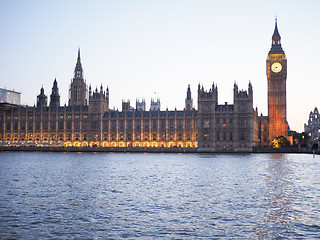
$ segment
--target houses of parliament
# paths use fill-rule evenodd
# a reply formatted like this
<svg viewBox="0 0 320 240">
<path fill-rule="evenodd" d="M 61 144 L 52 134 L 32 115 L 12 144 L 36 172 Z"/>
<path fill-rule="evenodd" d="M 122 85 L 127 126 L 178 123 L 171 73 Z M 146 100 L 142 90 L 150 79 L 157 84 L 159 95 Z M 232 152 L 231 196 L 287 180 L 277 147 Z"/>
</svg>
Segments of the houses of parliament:
<svg viewBox="0 0 320 240">
<path fill-rule="evenodd" d="M 239 151 L 251 151 L 256 147 L 268 147 L 276 136 L 288 136 L 288 126 L 286 118 L 286 91 L 287 61 L 286 56 L 281 46 L 281 40 L 276 21 L 271 46 L 266 62 L 266 70 L 268 85 L 268 116 L 259 115 L 258 110 L 253 108 L 253 87 L 249 81 L 247 90 L 240 90 L 235 82 L 233 89 L 233 104 L 218 104 L 218 88 L 214 82 L 209 91 L 199 84 L 197 91 L 197 111 L 194 107 L 190 86 L 187 87 L 184 110 L 172 110 L 160 111 L 160 100 L 152 100 L 150 109 L 146 111 L 145 100 L 137 101 L 135 109 L 131 108 L 129 101 L 122 101 L 122 111 L 109 109 L 109 89 L 102 86 L 94 89 L 87 86 L 84 78 L 79 49 L 73 78 L 70 85 L 68 105 L 61 106 L 59 93 L 58 82 L 54 80 L 50 98 L 46 96 L 42 87 L 37 98 L 37 106 L 25 106 L 5 103 L 1 103 L 0 110 L 0 143 L 21 144 L 48 144 L 72 147 L 142 148 L 195 148 L 198 152 Z"/>
</svg>

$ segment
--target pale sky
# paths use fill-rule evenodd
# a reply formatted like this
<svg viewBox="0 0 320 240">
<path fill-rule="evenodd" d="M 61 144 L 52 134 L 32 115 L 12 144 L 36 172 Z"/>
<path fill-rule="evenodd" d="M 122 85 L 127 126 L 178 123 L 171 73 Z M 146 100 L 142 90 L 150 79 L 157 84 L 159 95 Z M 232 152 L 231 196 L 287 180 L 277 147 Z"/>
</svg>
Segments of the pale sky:
<svg viewBox="0 0 320 240">
<path fill-rule="evenodd" d="M 247 89 L 250 80 L 253 86 L 254 105 L 262 115 L 267 115 L 267 93 L 266 58 L 271 45 L 271 38 L 274 28 L 274 19 L 277 14 L 279 32 L 282 38 L 282 45 L 288 60 L 287 95 L 287 117 L 291 129 L 301 132 L 310 112 L 315 106 L 320 107 L 319 95 L 320 65 L 320 1 L 271 0 L 265 1 L 244 1 L 186 0 L 136 1 L 132 0 L 102 1 L 51 1 L 47 0 L 31 1 L 0 0 L 0 87 L 22 92 L 22 104 L 34 105 L 42 85 L 49 100 L 54 79 L 57 78 L 62 105 L 68 102 L 68 92 L 77 58 L 77 51 L 80 46 L 82 64 L 87 85 L 91 84 L 94 89 L 102 84 L 110 89 L 110 108 L 121 109 L 122 99 L 131 100 L 131 106 L 135 107 L 136 98 L 145 98 L 149 110 L 151 97 L 160 97 L 162 110 L 183 109 L 188 84 L 190 84 L 195 107 L 197 108 L 197 87 L 200 82 L 208 91 L 213 82 L 218 85 L 218 104 L 233 103 L 233 82 L 237 82 L 240 89 Z"/>
</svg>

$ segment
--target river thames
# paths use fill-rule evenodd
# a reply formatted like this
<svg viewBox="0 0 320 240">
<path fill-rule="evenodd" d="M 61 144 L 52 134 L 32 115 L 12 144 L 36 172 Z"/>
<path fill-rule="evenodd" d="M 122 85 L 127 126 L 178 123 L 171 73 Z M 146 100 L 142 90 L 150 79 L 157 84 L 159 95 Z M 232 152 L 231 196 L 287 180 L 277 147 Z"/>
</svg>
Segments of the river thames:
<svg viewBox="0 0 320 240">
<path fill-rule="evenodd" d="M 62 153 L 0 152 L 0 239 L 169 239 L 315 239 L 320 237 L 320 157 L 304 154 L 183 154 L 101 153 Z"/>
</svg>

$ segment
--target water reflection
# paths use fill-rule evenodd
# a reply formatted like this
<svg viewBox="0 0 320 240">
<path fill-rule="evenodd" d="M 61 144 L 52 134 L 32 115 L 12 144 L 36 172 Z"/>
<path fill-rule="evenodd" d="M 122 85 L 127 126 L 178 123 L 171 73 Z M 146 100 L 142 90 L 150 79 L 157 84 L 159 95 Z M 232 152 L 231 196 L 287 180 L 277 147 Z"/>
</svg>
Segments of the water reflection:
<svg viewBox="0 0 320 240">
<path fill-rule="evenodd" d="M 266 173 L 264 177 L 265 185 L 265 190 L 262 194 L 263 202 L 260 209 L 261 213 L 260 226 L 255 229 L 259 237 L 272 239 L 280 237 L 288 237 L 289 233 L 282 230 L 285 229 L 290 229 L 292 223 L 295 219 L 291 205 L 292 197 L 291 189 L 295 188 L 292 179 L 293 170 L 291 162 L 287 159 L 287 155 L 283 154 L 269 154 L 267 160 Z"/>
</svg>

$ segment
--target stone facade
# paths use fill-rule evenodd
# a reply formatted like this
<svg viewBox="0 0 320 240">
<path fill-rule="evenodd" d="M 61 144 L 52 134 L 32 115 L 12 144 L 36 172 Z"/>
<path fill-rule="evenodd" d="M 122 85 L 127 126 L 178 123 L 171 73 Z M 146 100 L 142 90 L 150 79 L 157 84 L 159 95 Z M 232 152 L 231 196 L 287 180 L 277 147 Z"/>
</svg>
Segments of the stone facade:
<svg viewBox="0 0 320 240">
<path fill-rule="evenodd" d="M 225 103 L 223 106 L 218 104 L 218 88 L 213 84 L 211 89 L 207 91 L 202 87 L 198 86 L 198 150 L 207 152 L 224 151 L 251 151 L 253 147 L 257 146 L 258 142 L 258 119 L 256 110 L 253 109 L 253 94 L 251 82 L 250 82 L 247 91 L 239 91 L 237 83 L 234 83 L 234 100 L 233 104 Z"/>
<path fill-rule="evenodd" d="M 44 93 L 44 89 L 41 88 L 40 93 L 37 97 L 37 106 L 33 107 L 9 104 L 0 106 L 0 142 L 3 143 L 31 145 L 60 145 L 77 147 L 86 146 L 117 147 L 166 147 L 197 148 L 197 113 L 196 109 L 179 111 L 160 110 L 160 99 L 152 100 L 150 111 L 145 111 L 145 100 L 137 101 L 138 109 L 131 109 L 129 100 L 122 102 L 122 111 L 109 110 L 109 88 L 104 89 L 102 85 L 94 91 L 89 86 L 88 97 L 88 101 L 86 92 L 87 86 L 83 79 L 83 74 L 79 50 L 74 78 L 70 86 L 70 91 L 69 106 L 60 106 L 60 98 L 58 86 L 56 79 L 54 81 L 49 106 L 47 106 L 47 97 Z M 188 96 L 191 98 L 191 91 Z"/>
<path fill-rule="evenodd" d="M 33 107 L 15 106 L 5 109 L 1 109 L 0 116 L 1 121 L 0 142 L 21 143 L 41 143 L 79 147 L 80 146 L 124 147 L 179 147 L 184 148 L 188 147 L 197 148 L 197 114 L 196 110 L 188 111 L 122 111 L 122 112 L 111 110 L 103 111 L 103 102 L 95 98 L 97 104 L 94 104 L 95 101 L 90 102 L 89 106 L 65 106 L 57 108 L 45 107 Z M 94 95 L 91 100 L 96 97 Z"/>
</svg>

